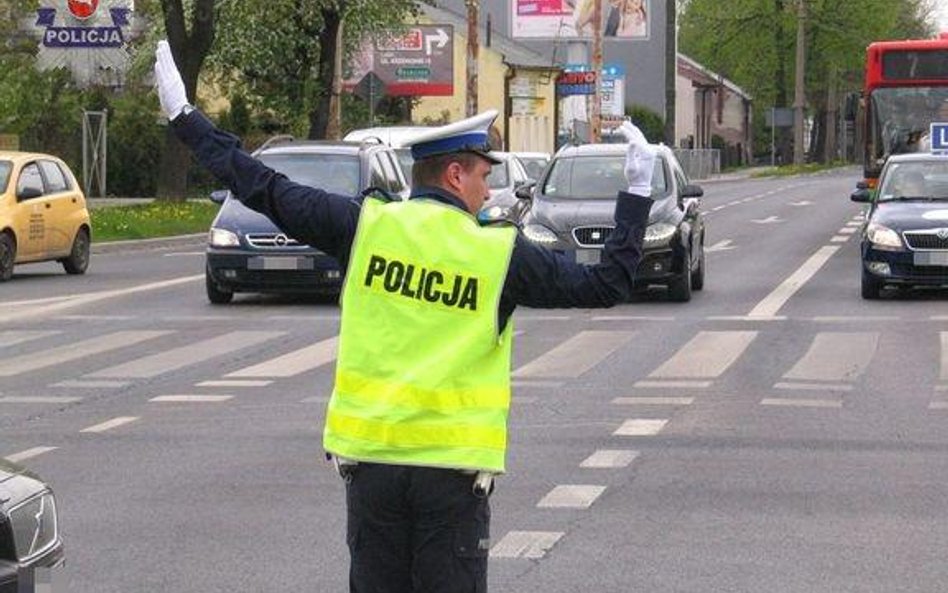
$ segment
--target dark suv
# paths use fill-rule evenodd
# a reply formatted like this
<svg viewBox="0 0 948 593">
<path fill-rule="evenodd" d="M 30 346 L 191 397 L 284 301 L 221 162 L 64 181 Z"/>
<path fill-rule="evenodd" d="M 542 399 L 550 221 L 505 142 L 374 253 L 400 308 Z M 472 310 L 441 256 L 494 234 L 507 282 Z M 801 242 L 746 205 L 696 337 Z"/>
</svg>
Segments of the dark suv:
<svg viewBox="0 0 948 593">
<path fill-rule="evenodd" d="M 286 236 L 266 217 L 245 207 L 226 191 L 213 192 L 210 199 L 223 204 L 209 231 L 206 259 L 206 292 L 210 303 L 221 304 L 231 302 L 234 292 L 302 293 L 338 293 L 342 283 L 342 270 L 334 258 L 310 246 L 300 244 Z M 265 144 L 253 154 L 266 165 L 284 174 L 292 180 L 338 194 L 355 196 L 369 187 L 378 187 L 404 199 L 408 194 L 408 187 L 393 149 L 379 142 L 296 141 L 288 137 L 276 137 Z"/>
<path fill-rule="evenodd" d="M 528 239 L 552 249 L 571 254 L 579 263 L 597 263 L 606 240 L 614 227 L 614 211 L 617 192 L 626 188 L 624 169 L 626 144 L 586 144 L 562 148 L 554 157 L 534 191 L 532 206 L 524 222 L 524 234 Z M 651 285 L 665 285 L 670 301 L 689 302 L 693 290 L 702 290 L 705 278 L 704 221 L 699 208 L 703 189 L 689 182 L 673 151 L 664 145 L 656 145 L 657 156 L 652 181 L 652 206 L 644 239 L 643 256 L 636 273 L 636 287 L 644 289 Z"/>
</svg>

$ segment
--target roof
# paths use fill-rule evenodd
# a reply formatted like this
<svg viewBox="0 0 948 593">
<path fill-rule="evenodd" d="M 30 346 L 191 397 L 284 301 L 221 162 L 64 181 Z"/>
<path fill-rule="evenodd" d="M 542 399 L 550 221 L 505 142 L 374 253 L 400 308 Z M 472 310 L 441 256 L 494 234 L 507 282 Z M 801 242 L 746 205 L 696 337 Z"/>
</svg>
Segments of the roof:
<svg viewBox="0 0 948 593">
<path fill-rule="evenodd" d="M 887 159 L 887 162 L 897 163 L 902 162 L 943 162 L 948 161 L 948 154 L 941 153 L 921 152 L 916 152 L 912 153 L 903 153 L 892 155 Z"/>
<path fill-rule="evenodd" d="M 261 152 L 273 154 L 357 154 L 366 148 L 374 146 L 385 146 L 380 142 L 376 143 L 370 142 L 359 142 L 311 140 L 295 140 L 275 143 L 263 146 L 255 151 L 255 155 Z"/>
<path fill-rule="evenodd" d="M 53 155 L 38 153 L 18 151 L 10 151 L 0 151 L 0 159 L 7 160 L 27 160 L 39 158 L 53 158 L 58 160 L 60 158 Z"/>
<path fill-rule="evenodd" d="M 552 59 L 501 34 L 496 29 L 492 29 L 490 33 L 491 44 L 488 48 L 502 54 L 506 63 L 513 66 L 553 69 L 559 69 L 552 64 Z M 435 23 L 454 25 L 455 32 L 467 33 L 467 17 L 447 9 L 434 7 L 424 3 L 419 3 L 420 11 Z M 487 47 L 483 30 L 479 33 L 483 49 Z"/>
<path fill-rule="evenodd" d="M 731 81 L 707 68 L 693 59 L 679 52 L 677 55 L 677 73 L 703 85 L 712 86 L 721 85 L 738 95 L 749 101 L 752 100 L 752 96 L 737 85 Z"/>
<path fill-rule="evenodd" d="M 557 153 L 557 157 L 570 156 L 616 155 L 623 155 L 627 152 L 627 143 L 586 143 L 588 144 L 570 145 L 565 146 Z M 663 144 L 651 144 L 651 146 L 657 150 L 658 154 L 666 157 L 670 154 L 673 154 L 670 148 Z"/>
</svg>

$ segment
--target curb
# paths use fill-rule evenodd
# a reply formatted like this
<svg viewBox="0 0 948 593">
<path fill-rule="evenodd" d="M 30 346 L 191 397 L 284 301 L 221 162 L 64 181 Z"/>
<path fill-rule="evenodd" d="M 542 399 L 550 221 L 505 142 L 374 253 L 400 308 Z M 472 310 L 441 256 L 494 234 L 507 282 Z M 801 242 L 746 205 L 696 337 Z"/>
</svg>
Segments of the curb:
<svg viewBox="0 0 948 593">
<path fill-rule="evenodd" d="M 201 247 L 206 246 L 207 233 L 192 234 L 148 239 L 113 241 L 99 243 L 93 242 L 91 248 L 92 254 L 104 254 L 134 251 L 156 250 L 190 246 Z"/>
</svg>

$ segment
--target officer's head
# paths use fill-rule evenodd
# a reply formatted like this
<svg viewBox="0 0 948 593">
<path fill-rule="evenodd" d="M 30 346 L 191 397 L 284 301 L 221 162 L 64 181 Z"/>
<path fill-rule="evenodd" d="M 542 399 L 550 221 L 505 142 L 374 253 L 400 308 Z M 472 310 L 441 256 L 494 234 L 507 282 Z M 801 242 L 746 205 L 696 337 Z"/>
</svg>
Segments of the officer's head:
<svg viewBox="0 0 948 593">
<path fill-rule="evenodd" d="M 492 165 L 501 162 L 491 151 L 488 131 L 497 114 L 496 110 L 490 110 L 482 114 L 425 132 L 414 139 L 410 144 L 413 158 L 412 181 L 414 187 L 433 186 L 449 192 L 463 201 L 471 213 L 477 213 L 489 196 L 487 178 L 490 173 Z"/>
</svg>

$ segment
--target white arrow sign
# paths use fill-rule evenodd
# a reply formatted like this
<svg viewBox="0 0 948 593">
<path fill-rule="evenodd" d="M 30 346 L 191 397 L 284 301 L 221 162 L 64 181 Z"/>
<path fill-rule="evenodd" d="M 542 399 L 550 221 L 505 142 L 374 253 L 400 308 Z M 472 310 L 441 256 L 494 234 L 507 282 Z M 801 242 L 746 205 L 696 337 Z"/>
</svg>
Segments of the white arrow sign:
<svg viewBox="0 0 948 593">
<path fill-rule="evenodd" d="M 732 240 L 722 240 L 710 246 L 705 248 L 705 253 L 731 250 L 737 248 L 732 245 Z"/>
<path fill-rule="evenodd" d="M 782 222 L 782 219 L 776 216 L 771 216 L 765 219 L 757 219 L 751 221 L 759 224 L 770 224 Z"/>
<path fill-rule="evenodd" d="M 437 49 L 443 49 L 450 39 L 444 29 L 438 28 L 436 35 L 426 35 L 425 40 L 426 54 L 431 56 L 432 50 L 432 42 L 437 43 Z"/>
</svg>

